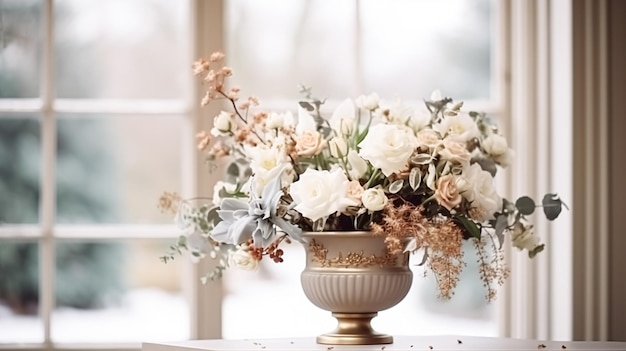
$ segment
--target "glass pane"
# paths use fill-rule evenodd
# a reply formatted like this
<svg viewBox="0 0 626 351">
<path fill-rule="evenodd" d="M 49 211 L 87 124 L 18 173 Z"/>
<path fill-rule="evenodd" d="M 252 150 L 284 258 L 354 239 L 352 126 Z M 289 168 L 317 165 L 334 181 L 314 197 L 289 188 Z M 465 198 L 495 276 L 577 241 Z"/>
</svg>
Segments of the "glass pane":
<svg viewBox="0 0 626 351">
<path fill-rule="evenodd" d="M 42 6 L 41 1 L 33 0 L 5 0 L 0 2 L 0 98 L 30 98 L 39 96 L 39 88 L 41 56 L 41 29 Z"/>
<path fill-rule="evenodd" d="M 313 87 L 320 97 L 344 97 L 352 93 L 356 77 L 354 68 L 355 8 L 353 1 L 336 1 L 332 2 L 312 1 L 276 0 L 260 2 L 255 0 L 237 0 L 225 2 L 227 27 L 227 63 L 234 68 L 234 75 L 230 80 L 242 89 L 242 96 L 254 95 L 261 99 L 278 98 L 299 98 L 297 86 L 301 84 Z"/>
<path fill-rule="evenodd" d="M 284 250 L 284 263 L 274 263 L 269 257 L 262 260 L 258 271 L 247 271 L 231 268 L 224 275 L 224 295 L 222 307 L 222 334 L 224 338 L 240 339 L 255 338 L 308 337 L 330 331 L 336 326 L 336 322 L 329 312 L 320 309 L 313 305 L 305 296 L 300 284 L 300 275 L 305 266 L 305 251 L 301 244 L 294 242 L 289 245 L 284 244 L 280 247 Z M 288 305 L 288 312 L 283 308 Z"/>
<path fill-rule="evenodd" d="M 158 257 L 165 253 L 170 241 L 153 241 L 93 242 L 61 241 L 57 243 L 57 280 L 56 299 L 57 307 L 52 316 L 52 338 L 54 342 L 130 342 L 178 340 L 188 339 L 190 335 L 189 308 L 182 291 L 182 259 L 159 265 Z"/>
<path fill-rule="evenodd" d="M 185 1 L 152 0 L 138 0 L 134 1 L 118 0 L 101 1 L 97 0 L 55 0 L 56 70 L 56 80 L 57 96 L 63 98 L 182 98 L 190 65 L 186 53 L 186 40 L 188 24 Z"/>
<path fill-rule="evenodd" d="M 0 239 L 0 332 L 0 343 L 29 343 L 42 342 L 44 338 L 42 319 L 39 313 L 39 246 L 35 243 L 29 243 L 9 241 Z"/>
<path fill-rule="evenodd" d="M 41 146 L 40 145 L 40 128 L 39 121 L 33 118 L 6 116 L 0 116 L 0 223 L 37 223 L 39 216 Z"/>
<path fill-rule="evenodd" d="M 180 191 L 181 177 L 180 157 L 181 151 L 182 117 L 142 116 L 91 117 L 87 119 L 66 115 L 60 117 L 58 122 L 57 151 L 57 219 L 58 223 L 172 223 L 171 215 L 161 213 L 156 206 L 159 196 L 165 191 Z"/>
<path fill-rule="evenodd" d="M 479 99 L 490 99 L 492 32 L 492 2 L 488 0 L 452 0 L 448 1 L 406 0 L 377 1 L 361 0 L 362 56 L 364 67 L 365 90 L 378 92 L 381 96 L 409 98 L 419 100 L 429 98 L 433 89 L 440 89 L 445 96 L 454 96 L 456 100 Z"/>
<path fill-rule="evenodd" d="M 234 67 L 232 82 L 241 87 L 245 97 L 250 94 L 265 98 L 298 98 L 296 84 L 311 86 L 318 97 L 343 98 L 374 91 L 383 97 L 421 100 L 429 97 L 433 89 L 439 89 L 446 95 L 461 99 L 487 99 L 491 98 L 492 4 L 491 0 L 453 0 L 444 2 L 423 0 L 395 0 L 389 1 L 361 0 L 356 7 L 354 2 L 340 2 L 273 0 L 272 6 L 252 0 L 227 1 L 227 30 L 228 64 Z M 357 38 L 357 15 L 359 34 Z"/>
</svg>

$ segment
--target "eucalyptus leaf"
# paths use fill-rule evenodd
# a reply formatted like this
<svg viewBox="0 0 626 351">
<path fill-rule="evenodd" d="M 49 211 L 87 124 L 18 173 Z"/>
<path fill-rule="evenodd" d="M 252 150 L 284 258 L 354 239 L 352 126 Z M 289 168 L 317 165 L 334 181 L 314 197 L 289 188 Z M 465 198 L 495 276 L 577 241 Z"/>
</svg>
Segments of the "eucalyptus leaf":
<svg viewBox="0 0 626 351">
<path fill-rule="evenodd" d="M 403 186 L 404 181 L 402 179 L 398 179 L 389 185 L 389 191 L 390 193 L 395 194 L 401 190 Z"/>
<path fill-rule="evenodd" d="M 496 220 L 495 229 L 495 233 L 499 243 L 499 249 L 501 249 L 504 241 L 504 231 L 506 228 L 508 224 L 507 216 L 505 215 L 499 215 Z"/>
<path fill-rule="evenodd" d="M 240 176 L 240 170 L 238 164 L 234 162 L 230 163 L 226 170 L 227 176 L 231 176 L 236 178 Z"/>
<path fill-rule="evenodd" d="M 531 251 L 529 250 L 528 252 L 529 258 L 533 258 L 536 255 L 544 250 L 545 246 L 545 244 L 541 244 L 536 247 Z"/>
<path fill-rule="evenodd" d="M 542 200 L 543 210 L 545 214 L 547 219 L 552 221 L 558 217 L 562 210 L 562 206 L 563 204 L 561 200 L 557 194 L 546 194 Z"/>
<path fill-rule="evenodd" d="M 416 167 L 415 167 L 411 169 L 409 176 L 409 184 L 413 190 L 415 190 L 420 187 L 421 181 L 422 173 L 420 169 Z"/>
<path fill-rule="evenodd" d="M 523 196 L 518 199 L 515 204 L 516 207 L 522 215 L 529 215 L 533 213 L 536 207 L 535 203 L 533 199 L 527 196 Z"/>
<path fill-rule="evenodd" d="M 456 216 L 455 218 L 457 221 L 459 223 L 465 228 L 470 237 L 474 237 L 480 239 L 481 237 L 481 230 L 475 222 L 469 219 L 464 216 Z"/>
<path fill-rule="evenodd" d="M 315 107 L 308 102 L 304 101 L 300 101 L 298 102 L 301 107 L 308 111 L 314 111 L 315 109 Z"/>
</svg>

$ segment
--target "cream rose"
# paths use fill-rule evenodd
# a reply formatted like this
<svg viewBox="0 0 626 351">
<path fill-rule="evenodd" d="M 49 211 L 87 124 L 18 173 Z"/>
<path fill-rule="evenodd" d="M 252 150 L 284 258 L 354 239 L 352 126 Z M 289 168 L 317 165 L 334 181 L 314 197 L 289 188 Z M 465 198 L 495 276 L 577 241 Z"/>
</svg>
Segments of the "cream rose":
<svg viewBox="0 0 626 351">
<path fill-rule="evenodd" d="M 468 200 L 473 208 L 477 209 L 471 212 L 472 217 L 479 221 L 484 221 L 493 218 L 493 214 L 500 209 L 502 202 L 493 185 L 493 178 L 489 172 L 482 170 L 481 166 L 475 163 L 465 169 L 461 175 L 457 184 L 458 189 L 462 196 Z"/>
<path fill-rule="evenodd" d="M 456 176 L 450 175 L 446 175 L 438 179 L 437 185 L 437 189 L 435 191 L 435 196 L 438 203 L 442 206 L 446 208 L 450 211 L 461 203 L 462 197 L 459 192 L 456 183 Z"/>
<path fill-rule="evenodd" d="M 521 250 L 527 249 L 531 255 L 538 247 L 543 246 L 539 237 L 534 233 L 532 225 L 525 226 L 521 223 L 517 223 L 513 228 L 511 237 L 513 245 Z"/>
<path fill-rule="evenodd" d="M 479 136 L 480 132 L 473 118 L 465 114 L 455 116 L 449 116 L 445 118 L 438 124 L 434 126 L 434 129 L 438 131 L 442 136 L 455 136 L 466 142 Z"/>
<path fill-rule="evenodd" d="M 326 145 L 326 141 L 319 132 L 315 131 L 306 131 L 299 136 L 296 141 L 296 152 L 301 156 L 313 156 L 319 154 L 323 149 Z"/>
<path fill-rule="evenodd" d="M 438 132 L 431 129 L 423 129 L 418 132 L 416 136 L 419 146 L 421 147 L 423 146 L 431 150 L 435 149 L 442 144 L 442 140 Z"/>
<path fill-rule="evenodd" d="M 366 189 L 363 194 L 361 199 L 364 207 L 371 212 L 378 211 L 382 210 L 389 200 L 385 194 L 383 189 L 379 187 L 374 188 Z"/>
<path fill-rule="evenodd" d="M 466 164 L 470 162 L 471 156 L 470 152 L 467 149 L 466 143 L 464 141 L 454 138 L 445 138 L 443 141 L 443 149 L 438 152 L 444 160 L 447 160 L 452 162 L 456 162 L 462 164 Z"/>
<path fill-rule="evenodd" d="M 236 267 L 240 269 L 252 271 L 258 269 L 258 261 L 250 254 L 246 247 L 240 248 L 230 253 L 229 260 L 230 265 Z"/>
<path fill-rule="evenodd" d="M 380 168 L 385 176 L 390 176 L 391 174 L 399 172 L 407 168 L 408 160 L 417 146 L 417 141 L 414 135 L 410 129 L 395 125 L 379 124 L 371 127 L 365 139 L 359 144 L 360 150 L 359 155 L 370 162 L 375 168 Z"/>
<path fill-rule="evenodd" d="M 304 216 L 314 221 L 333 214 L 339 211 L 343 211 L 347 206 L 356 206 L 355 201 L 351 200 L 347 195 L 348 191 L 349 181 L 342 169 L 338 169 L 331 171 L 333 172 L 316 170 L 309 168 L 300 177 L 297 181 L 292 184 L 289 192 L 296 204 L 295 209 Z"/>
<path fill-rule="evenodd" d="M 352 200 L 356 203 L 355 206 L 359 206 L 362 202 L 362 196 L 364 192 L 364 189 L 358 180 L 353 180 L 349 182 L 347 189 L 347 197 Z"/>
<path fill-rule="evenodd" d="M 508 151 L 508 145 L 506 139 L 502 136 L 498 134 L 493 133 L 483 140 L 482 145 L 486 153 L 490 155 L 495 156 L 500 155 Z"/>
</svg>

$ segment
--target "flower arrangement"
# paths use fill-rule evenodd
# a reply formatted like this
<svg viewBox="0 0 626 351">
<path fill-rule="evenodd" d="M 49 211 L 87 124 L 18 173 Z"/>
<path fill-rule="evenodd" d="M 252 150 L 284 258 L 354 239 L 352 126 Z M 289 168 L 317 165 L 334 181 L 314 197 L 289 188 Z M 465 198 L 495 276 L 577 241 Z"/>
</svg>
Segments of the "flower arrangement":
<svg viewBox="0 0 626 351">
<path fill-rule="evenodd" d="M 177 222 L 184 232 L 168 254 L 161 259 L 166 262 L 186 250 L 197 258 L 210 257 L 218 260 L 215 270 L 206 275 L 205 280 L 220 277 L 229 265 L 252 270 L 265 255 L 275 262 L 284 262 L 282 245 L 293 240 L 300 241 L 303 231 L 371 230 L 372 235 L 384 236 L 390 253 L 409 252 L 422 254 L 421 265 L 436 276 L 441 297 L 450 299 L 464 265 L 462 241 L 472 241 L 480 263 L 480 276 L 486 287 L 489 301 L 495 297 L 495 286 L 502 284 L 508 274 L 504 261 L 502 247 L 508 234 L 513 246 L 526 251 L 531 258 L 545 248 L 526 218 L 538 207 L 531 198 L 524 196 L 513 202 L 499 195 L 492 182 L 497 170 L 510 164 L 513 152 L 492 121 L 483 113 L 463 111 L 462 104 L 435 92 L 421 109 L 412 108 L 399 101 L 386 101 L 373 94 L 345 100 L 326 119 L 323 113 L 324 101 L 313 97 L 309 88 L 301 88 L 304 97 L 297 107 L 297 112 L 265 112 L 258 108 L 258 99 L 251 97 L 242 102 L 237 88 L 227 88 L 226 81 L 232 74 L 232 69 L 223 65 L 224 54 L 218 52 L 194 63 L 193 69 L 207 87 L 202 106 L 214 100 L 225 100 L 231 108 L 214 117 L 212 130 L 198 133 L 199 149 L 206 151 L 211 165 L 227 159 L 226 176 L 215 185 L 213 198 L 207 203 L 185 200 L 173 193 L 165 193 L 160 200 L 160 207 L 176 213 Z M 549 220 L 556 219 L 564 205 L 556 194 L 547 194 L 540 205 Z"/>
</svg>

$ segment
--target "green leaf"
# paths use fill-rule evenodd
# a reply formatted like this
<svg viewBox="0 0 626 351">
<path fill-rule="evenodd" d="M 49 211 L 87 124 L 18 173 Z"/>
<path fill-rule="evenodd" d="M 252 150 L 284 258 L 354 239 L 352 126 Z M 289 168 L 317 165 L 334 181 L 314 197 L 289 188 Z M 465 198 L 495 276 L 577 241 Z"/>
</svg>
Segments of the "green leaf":
<svg viewBox="0 0 626 351">
<path fill-rule="evenodd" d="M 528 251 L 529 258 L 532 258 L 544 250 L 545 246 L 546 245 L 542 244 L 534 248 L 532 251 Z"/>
<path fill-rule="evenodd" d="M 234 162 L 233 162 L 229 164 L 229 165 L 226 172 L 227 175 L 236 178 L 240 176 L 240 170 L 238 165 Z"/>
<path fill-rule="evenodd" d="M 557 194 L 546 194 L 543 199 L 542 202 L 544 214 L 546 215 L 547 219 L 551 221 L 557 218 L 561 212 L 563 204 L 561 200 Z"/>
<path fill-rule="evenodd" d="M 465 229 L 470 236 L 476 238 L 480 239 L 481 237 L 481 230 L 477 224 L 473 221 L 463 216 L 458 216 L 454 218 L 465 228 Z"/>
<path fill-rule="evenodd" d="M 527 196 L 522 196 L 524 197 L 520 197 L 516 202 L 515 205 L 519 211 L 522 215 L 529 215 L 533 213 L 536 207 L 535 203 L 533 199 Z"/>
<path fill-rule="evenodd" d="M 299 101 L 299 105 L 303 108 L 308 111 L 314 111 L 315 109 L 315 107 L 308 102 L 304 101 Z"/>
<path fill-rule="evenodd" d="M 495 233 L 497 238 L 499 242 L 499 249 L 501 249 L 504 241 L 504 235 L 503 233 L 506 228 L 508 224 L 507 216 L 505 215 L 499 215 L 496 220 L 495 227 Z"/>
</svg>

